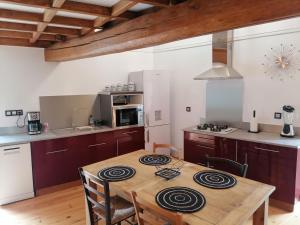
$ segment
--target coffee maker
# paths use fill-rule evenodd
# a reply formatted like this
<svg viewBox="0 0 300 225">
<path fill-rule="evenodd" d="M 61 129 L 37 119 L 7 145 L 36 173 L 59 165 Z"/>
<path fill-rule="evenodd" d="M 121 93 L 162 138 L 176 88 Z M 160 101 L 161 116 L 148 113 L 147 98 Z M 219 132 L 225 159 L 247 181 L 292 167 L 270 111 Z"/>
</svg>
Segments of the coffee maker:
<svg viewBox="0 0 300 225">
<path fill-rule="evenodd" d="M 286 106 L 283 106 L 283 116 L 284 124 L 283 129 L 281 133 L 281 136 L 286 137 L 293 137 L 295 136 L 294 127 L 293 129 L 294 115 L 294 107 L 288 105 L 284 105 Z"/>
<path fill-rule="evenodd" d="M 28 125 L 28 134 L 33 135 L 37 134 L 41 134 L 41 131 L 42 127 L 40 121 L 40 112 L 29 112 L 27 113 Z"/>
</svg>

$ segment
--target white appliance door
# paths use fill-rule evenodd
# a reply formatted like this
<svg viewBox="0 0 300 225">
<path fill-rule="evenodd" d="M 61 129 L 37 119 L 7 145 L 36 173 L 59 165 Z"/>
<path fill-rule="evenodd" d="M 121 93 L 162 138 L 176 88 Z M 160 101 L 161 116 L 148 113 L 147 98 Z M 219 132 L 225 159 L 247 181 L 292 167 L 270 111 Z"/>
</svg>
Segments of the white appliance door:
<svg viewBox="0 0 300 225">
<path fill-rule="evenodd" d="M 31 158 L 31 151 L 30 144 L 23 144 L 19 145 L 0 147 L 0 177 L 1 181 L 0 188 L 0 205 L 5 204 L 32 197 L 34 196 L 33 187 L 32 169 Z"/>
<path fill-rule="evenodd" d="M 170 125 L 161 125 L 163 126 L 158 126 L 145 128 L 145 149 L 151 152 L 152 154 L 153 150 L 153 144 L 154 142 L 158 144 L 170 144 L 171 140 L 170 135 Z M 167 149 L 158 149 L 160 150 L 156 153 L 166 154 L 168 154 L 171 152 Z"/>
<path fill-rule="evenodd" d="M 145 126 L 148 127 L 164 125 L 170 123 L 170 74 L 166 71 L 144 71 L 144 100 L 145 122 Z"/>
</svg>

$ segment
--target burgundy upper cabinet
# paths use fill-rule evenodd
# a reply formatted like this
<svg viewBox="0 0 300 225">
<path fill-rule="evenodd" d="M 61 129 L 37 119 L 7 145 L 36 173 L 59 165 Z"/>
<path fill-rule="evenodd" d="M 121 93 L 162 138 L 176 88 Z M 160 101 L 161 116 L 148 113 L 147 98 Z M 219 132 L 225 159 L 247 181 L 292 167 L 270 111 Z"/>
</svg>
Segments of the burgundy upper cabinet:
<svg viewBox="0 0 300 225">
<path fill-rule="evenodd" d="M 115 131 L 114 135 L 116 143 L 117 149 L 117 155 L 121 155 L 132 152 L 137 150 L 144 149 L 145 142 L 144 141 L 144 127 L 136 127 L 138 128 L 133 128 L 123 129 Z"/>
</svg>

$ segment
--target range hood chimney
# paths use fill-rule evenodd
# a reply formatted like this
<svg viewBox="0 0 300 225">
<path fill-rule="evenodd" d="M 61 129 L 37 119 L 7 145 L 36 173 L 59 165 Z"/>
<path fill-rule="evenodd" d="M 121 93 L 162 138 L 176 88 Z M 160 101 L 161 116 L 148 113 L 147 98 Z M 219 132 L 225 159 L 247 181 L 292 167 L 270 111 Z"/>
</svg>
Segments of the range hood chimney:
<svg viewBox="0 0 300 225">
<path fill-rule="evenodd" d="M 213 50 L 212 55 L 213 61 L 212 68 L 202 73 L 194 78 L 194 80 L 213 80 L 236 79 L 240 79 L 244 78 L 232 67 L 232 52 L 233 34 L 233 30 L 230 30 L 230 31 L 214 33 L 212 36 L 212 44 Z"/>
</svg>

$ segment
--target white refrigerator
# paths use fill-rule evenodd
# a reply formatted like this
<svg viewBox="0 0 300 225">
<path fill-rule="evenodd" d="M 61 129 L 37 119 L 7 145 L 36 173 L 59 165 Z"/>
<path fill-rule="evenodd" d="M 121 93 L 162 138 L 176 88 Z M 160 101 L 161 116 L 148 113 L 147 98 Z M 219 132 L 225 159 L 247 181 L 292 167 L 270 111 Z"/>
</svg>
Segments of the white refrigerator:
<svg viewBox="0 0 300 225">
<path fill-rule="evenodd" d="M 145 149 L 153 152 L 153 143 L 156 142 L 157 143 L 170 144 L 170 74 L 168 71 L 156 70 L 147 70 L 143 71 L 133 72 L 129 74 L 128 79 L 129 82 L 134 82 L 136 86 L 136 91 L 142 91 L 144 95 L 144 113 L 145 135 Z M 169 150 L 164 150 L 162 149 L 158 152 L 168 154 Z"/>
</svg>

